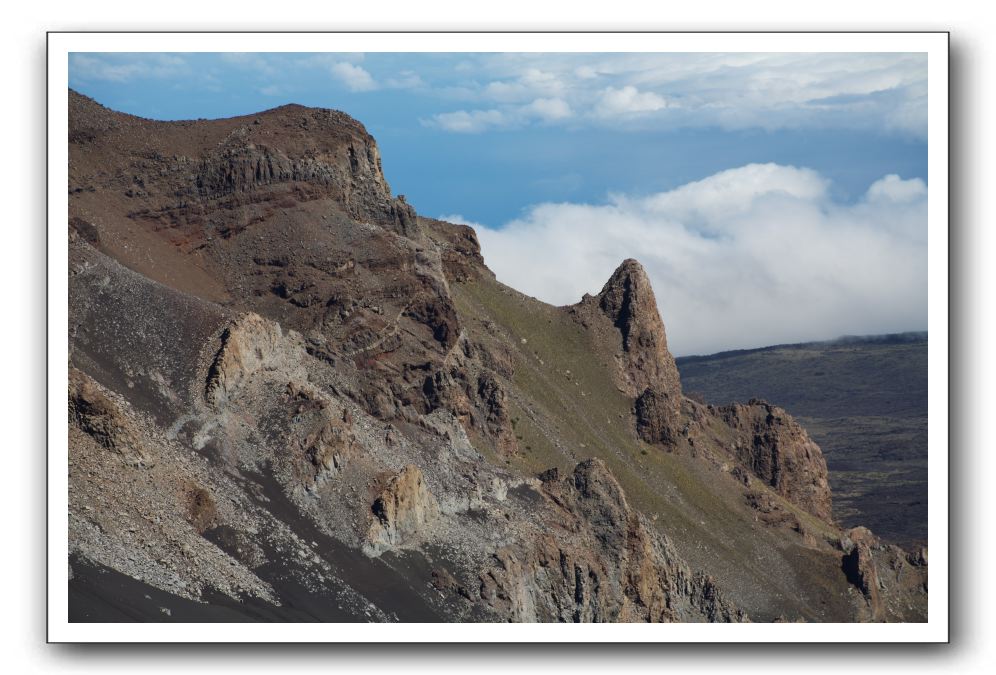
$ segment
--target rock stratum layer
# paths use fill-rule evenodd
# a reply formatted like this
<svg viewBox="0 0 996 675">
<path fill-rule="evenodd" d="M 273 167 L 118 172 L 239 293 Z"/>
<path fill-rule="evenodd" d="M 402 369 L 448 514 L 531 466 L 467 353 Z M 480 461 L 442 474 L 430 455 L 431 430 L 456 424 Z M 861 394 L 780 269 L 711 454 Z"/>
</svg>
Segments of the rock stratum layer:
<svg viewBox="0 0 996 675">
<path fill-rule="evenodd" d="M 500 284 L 484 264 L 475 232 L 465 226 L 420 217 L 403 197 L 390 194 L 376 144 L 360 123 L 340 112 L 289 106 L 235 119 L 163 123 L 122 115 L 70 91 L 69 278 L 70 615 L 73 620 L 432 621 L 902 621 L 926 618 L 926 550 L 907 554 L 864 530 L 844 532 L 834 523 L 825 462 L 817 445 L 785 411 L 760 401 L 717 408 L 684 397 L 649 278 L 636 260 L 624 261 L 599 293 L 563 309 L 544 304 Z"/>
</svg>

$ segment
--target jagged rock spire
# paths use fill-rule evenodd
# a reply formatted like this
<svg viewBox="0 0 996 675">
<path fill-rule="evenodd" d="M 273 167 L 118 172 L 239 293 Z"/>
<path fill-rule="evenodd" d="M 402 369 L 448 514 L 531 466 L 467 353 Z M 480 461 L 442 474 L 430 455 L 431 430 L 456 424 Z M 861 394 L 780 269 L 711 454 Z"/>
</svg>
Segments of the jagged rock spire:
<svg viewBox="0 0 996 675">
<path fill-rule="evenodd" d="M 649 278 L 641 264 L 633 259 L 626 259 L 614 272 L 597 297 L 599 306 L 621 332 L 624 357 L 624 371 L 628 392 L 631 396 L 638 397 L 648 388 L 652 387 L 678 402 L 682 399 L 679 374 L 673 358 L 668 349 L 665 328 L 659 313 L 655 296 Z"/>
</svg>

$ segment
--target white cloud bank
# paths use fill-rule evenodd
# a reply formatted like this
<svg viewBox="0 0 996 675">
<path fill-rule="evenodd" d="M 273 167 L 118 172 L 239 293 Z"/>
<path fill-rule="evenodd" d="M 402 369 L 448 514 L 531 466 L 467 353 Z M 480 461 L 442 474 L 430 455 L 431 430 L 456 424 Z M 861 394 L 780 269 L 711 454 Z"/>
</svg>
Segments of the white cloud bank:
<svg viewBox="0 0 996 675">
<path fill-rule="evenodd" d="M 753 164 L 722 172 L 672 190 L 644 197 L 613 196 L 606 205 L 547 203 L 533 207 L 523 216 L 498 231 L 476 224 L 486 262 L 502 282 L 545 301 L 560 305 L 577 302 L 584 293 L 597 293 L 619 263 L 630 256 L 639 260 L 650 274 L 673 352 L 680 355 L 835 337 L 844 334 L 867 334 L 926 329 L 927 301 L 927 193 L 924 181 L 889 175 L 872 184 L 863 198 L 852 204 L 842 204 L 830 197 L 829 182 L 813 170 L 772 164 Z M 457 214 L 443 219 L 467 223 Z"/>
<path fill-rule="evenodd" d="M 573 116 L 573 111 L 568 103 L 558 98 L 544 98 L 540 97 L 522 105 L 506 106 L 500 109 L 495 108 L 483 110 L 461 110 L 437 114 L 428 119 L 422 119 L 423 126 L 435 127 L 448 131 L 460 133 L 477 133 L 493 129 L 514 128 L 522 127 L 533 121 L 554 122 L 565 120 Z"/>
</svg>

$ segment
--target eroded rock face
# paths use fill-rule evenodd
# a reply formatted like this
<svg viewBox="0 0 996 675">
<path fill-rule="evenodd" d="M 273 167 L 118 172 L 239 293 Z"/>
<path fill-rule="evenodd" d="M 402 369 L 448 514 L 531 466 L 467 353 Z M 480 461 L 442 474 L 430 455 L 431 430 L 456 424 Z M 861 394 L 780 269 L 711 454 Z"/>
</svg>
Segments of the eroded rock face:
<svg viewBox="0 0 996 675">
<path fill-rule="evenodd" d="M 599 316 L 608 319 L 618 336 L 619 351 L 615 355 L 615 378 L 618 389 L 635 400 L 636 430 L 639 437 L 649 443 L 674 446 L 681 429 L 682 394 L 679 374 L 673 358 L 668 349 L 665 330 L 650 281 L 644 269 L 636 260 L 628 259 L 619 266 L 597 296 L 587 296 L 570 309 L 586 327 L 598 329 Z"/>
<path fill-rule="evenodd" d="M 734 453 L 737 460 L 751 472 L 787 499 L 825 521 L 832 522 L 832 502 L 826 463 L 819 446 L 811 440 L 805 430 L 783 409 L 753 398 L 748 404 L 733 404 L 715 409 L 735 435 Z"/>
<path fill-rule="evenodd" d="M 463 338 L 454 346 L 445 362 L 445 367 L 426 376 L 423 382 L 422 391 L 427 412 L 443 409 L 453 414 L 468 432 L 473 431 L 489 440 L 497 452 L 504 454 L 512 454 L 519 450 L 509 410 L 506 383 L 514 374 L 508 354 L 497 352 L 480 343 L 474 343 Z"/>
<path fill-rule="evenodd" d="M 426 532 L 440 515 L 439 506 L 435 498 L 426 486 L 421 470 L 413 465 L 408 465 L 392 478 L 371 507 L 374 518 L 371 524 L 363 550 L 369 555 L 376 556 L 388 549 L 408 544 Z"/>
<path fill-rule="evenodd" d="M 133 165 L 125 195 L 145 205 L 134 210 L 134 217 L 192 231 L 220 210 L 245 209 L 250 212 L 253 205 L 267 203 L 280 207 L 281 203 L 332 199 L 352 218 L 374 222 L 409 237 L 421 236 L 414 210 L 400 197 L 393 197 L 383 173 L 380 154 L 375 140 L 358 121 L 340 111 L 286 105 L 249 117 L 213 121 L 201 126 L 207 130 L 208 152 L 186 154 L 188 139 L 166 144 L 144 154 L 141 162 Z M 90 99 L 70 91 L 71 126 L 70 139 L 72 146 L 122 145 L 122 137 L 145 137 L 151 147 L 165 134 L 177 129 L 176 125 L 113 113 Z M 219 234 L 227 238 L 247 227 L 245 223 L 233 223 L 219 228 Z"/>
<path fill-rule="evenodd" d="M 649 279 L 644 269 L 636 260 L 628 259 L 619 266 L 597 296 L 598 307 L 610 318 L 621 333 L 624 355 L 622 368 L 625 385 L 631 397 L 638 397 L 648 388 L 652 387 L 662 394 L 666 394 L 674 403 L 676 410 L 680 408 L 681 389 L 678 371 L 673 358 L 668 349 L 664 326 L 659 313 L 655 296 Z"/>
<path fill-rule="evenodd" d="M 490 270 L 485 266 L 476 232 L 471 227 L 420 217 L 419 222 L 441 249 L 443 266 L 448 280 L 455 282 L 469 281 L 485 276 L 493 276 Z"/>
<path fill-rule="evenodd" d="M 448 296 L 423 296 L 411 302 L 405 313 L 408 317 L 428 327 L 432 332 L 433 338 L 445 348 L 451 348 L 455 343 L 459 334 L 459 323 L 457 319 L 456 312 Z"/>
<path fill-rule="evenodd" d="M 875 621 L 899 621 L 922 620 L 926 615 L 927 587 L 927 564 L 925 552 L 908 553 L 898 546 L 885 544 L 866 527 L 857 527 L 848 531 L 843 538 L 844 551 L 841 560 L 841 568 L 850 583 L 861 592 L 864 620 Z"/>
<path fill-rule="evenodd" d="M 338 475 L 358 449 L 358 443 L 353 430 L 353 418 L 349 410 L 307 383 L 290 382 L 287 387 L 287 398 L 295 419 L 308 422 L 304 430 L 293 443 L 298 460 L 295 467 L 305 488 L 312 489 L 317 485 Z"/>
<path fill-rule="evenodd" d="M 646 389 L 636 401 L 635 410 L 637 425 L 637 431 L 640 438 L 649 443 L 672 446 L 678 441 L 681 418 L 671 394 L 654 386 Z"/>
<path fill-rule="evenodd" d="M 508 454 L 516 452 L 518 447 L 511 422 L 511 417 L 508 411 L 507 398 L 504 388 L 499 381 L 492 373 L 485 371 L 478 377 L 477 388 L 477 399 L 485 417 L 485 427 L 495 440 L 497 451 Z"/>
<path fill-rule="evenodd" d="M 880 582 L 868 543 L 861 542 L 854 545 L 853 549 L 842 557 L 842 568 L 848 578 L 862 593 L 868 603 L 872 620 L 881 620 L 884 610 L 879 593 Z"/>
<path fill-rule="evenodd" d="M 137 438 L 126 415 L 122 411 L 118 403 L 95 381 L 88 375 L 75 368 L 70 368 L 68 399 L 70 425 L 74 424 L 91 437 L 101 446 L 120 455 L 130 462 L 142 464 L 146 459 Z"/>
<path fill-rule="evenodd" d="M 224 404 L 233 396 L 244 380 L 274 361 L 280 350 L 280 343 L 283 335 L 279 324 L 268 321 L 253 313 L 249 313 L 224 330 L 221 337 L 222 344 L 209 370 L 205 390 L 205 396 L 209 403 L 216 406 Z"/>
<path fill-rule="evenodd" d="M 478 588 L 466 593 L 473 601 L 478 599 L 507 620 L 533 622 L 605 622 L 742 621 L 747 617 L 723 599 L 710 578 L 693 573 L 679 560 L 670 543 L 646 527 L 638 513 L 629 507 L 622 489 L 601 460 L 593 459 L 578 464 L 573 473 L 561 480 L 555 471 L 543 473 L 543 493 L 562 510 L 563 529 L 550 529 L 495 553 L 494 566 L 480 575 Z"/>
</svg>

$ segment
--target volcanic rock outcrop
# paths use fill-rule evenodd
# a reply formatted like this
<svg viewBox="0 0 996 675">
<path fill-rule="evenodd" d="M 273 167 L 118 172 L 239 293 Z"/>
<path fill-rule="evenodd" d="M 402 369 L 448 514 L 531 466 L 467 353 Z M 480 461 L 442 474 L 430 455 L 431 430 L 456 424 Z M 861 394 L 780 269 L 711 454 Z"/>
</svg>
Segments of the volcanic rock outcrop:
<svg viewBox="0 0 996 675">
<path fill-rule="evenodd" d="M 415 465 L 408 465 L 392 478 L 373 504 L 371 508 L 374 518 L 367 536 L 366 551 L 375 556 L 387 548 L 403 545 L 424 532 L 439 517 L 439 505 L 425 484 L 422 472 Z"/>
<path fill-rule="evenodd" d="M 784 410 L 760 400 L 753 399 L 745 405 L 733 404 L 719 408 L 719 413 L 735 435 L 734 452 L 737 460 L 778 493 L 824 521 L 832 522 L 832 499 L 826 462 L 819 448 L 809 437 L 805 430 Z"/>
<path fill-rule="evenodd" d="M 614 359 L 614 379 L 619 390 L 635 400 L 637 434 L 647 442 L 672 446 L 679 436 L 682 395 L 679 373 L 668 348 L 665 330 L 650 281 L 644 269 L 636 260 L 626 259 L 615 271 L 597 296 L 585 296 L 580 303 L 571 309 L 589 329 L 603 333 L 609 332 L 601 323 L 606 317 L 614 330 L 613 342 L 618 344 Z"/>
<path fill-rule="evenodd" d="M 561 509 L 562 527 L 538 534 L 534 538 L 501 549 L 494 555 L 494 566 L 481 576 L 477 592 L 483 601 L 511 621 L 540 622 L 607 622 L 744 621 L 745 614 L 724 600 L 709 577 L 693 573 L 679 561 L 667 537 L 654 536 L 628 504 L 621 487 L 601 460 L 593 459 L 578 464 L 571 475 L 560 481 L 552 473 L 544 483 L 544 494 Z"/>
<path fill-rule="evenodd" d="M 867 528 L 858 527 L 847 531 L 840 541 L 844 552 L 842 559 L 842 568 L 850 581 L 861 593 L 865 605 L 860 618 L 871 621 L 901 621 L 912 612 L 925 612 L 927 596 L 926 551 L 906 552 L 897 546 L 884 543 Z"/>
<path fill-rule="evenodd" d="M 684 397 L 650 282 L 639 262 L 625 260 L 599 293 L 569 307 L 552 307 L 502 285 L 486 267 L 473 229 L 419 216 L 403 197 L 390 194 L 376 144 L 360 123 L 340 112 L 291 105 L 232 119 L 161 122 L 119 114 L 70 91 L 69 130 L 69 377 L 70 617 L 82 621 L 773 621 L 922 620 L 926 615 L 926 553 L 909 554 L 867 533 L 845 533 L 833 522 L 826 467 L 819 449 L 782 409 L 757 401 L 718 408 Z"/>
<path fill-rule="evenodd" d="M 629 396 L 640 396 L 648 389 L 654 389 L 660 397 L 670 400 L 675 410 L 680 406 L 681 390 L 678 370 L 668 349 L 664 325 L 659 314 L 657 302 L 647 274 L 637 260 L 627 259 L 615 271 L 596 298 L 599 307 L 621 332 L 623 353 L 620 364 L 624 385 Z"/>
<path fill-rule="evenodd" d="M 226 328 L 221 337 L 222 345 L 209 369 L 205 391 L 206 398 L 213 406 L 221 406 L 237 393 L 244 380 L 260 370 L 269 367 L 278 359 L 280 342 L 283 336 L 279 325 L 265 320 L 255 314 L 250 313 L 231 326 Z"/>
</svg>

